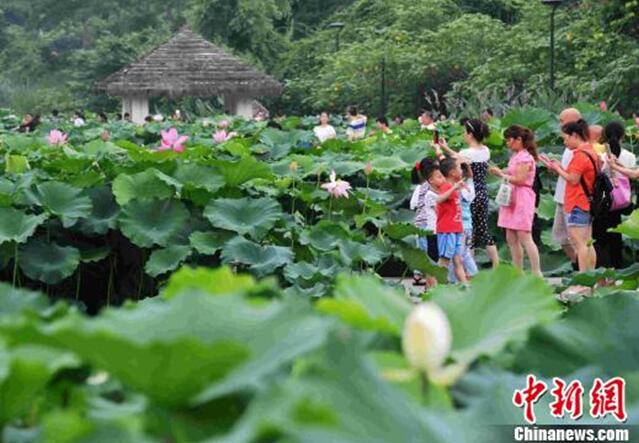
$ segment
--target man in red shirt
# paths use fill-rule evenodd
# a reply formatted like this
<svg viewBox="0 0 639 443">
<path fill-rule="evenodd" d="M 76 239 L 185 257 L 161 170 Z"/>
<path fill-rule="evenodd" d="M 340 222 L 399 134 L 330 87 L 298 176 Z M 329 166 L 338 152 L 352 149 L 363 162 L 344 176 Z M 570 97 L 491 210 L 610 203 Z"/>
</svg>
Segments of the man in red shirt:
<svg viewBox="0 0 639 443">
<path fill-rule="evenodd" d="M 462 261 L 463 243 L 463 226 L 461 212 L 461 206 L 457 190 L 463 185 L 463 181 L 452 182 L 446 179 L 439 168 L 434 168 L 429 171 L 427 179 L 432 190 L 438 194 L 436 209 L 437 218 L 436 227 L 438 249 L 440 258 L 438 263 L 447 269 L 452 259 L 455 275 L 460 283 L 466 284 L 467 280 Z M 447 159 L 446 161 L 456 161 L 453 159 Z"/>
</svg>

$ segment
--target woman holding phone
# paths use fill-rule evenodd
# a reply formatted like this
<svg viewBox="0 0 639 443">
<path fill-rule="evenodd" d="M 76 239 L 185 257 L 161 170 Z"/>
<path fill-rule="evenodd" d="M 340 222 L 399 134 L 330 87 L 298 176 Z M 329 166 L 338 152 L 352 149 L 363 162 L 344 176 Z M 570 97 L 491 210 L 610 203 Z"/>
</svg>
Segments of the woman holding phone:
<svg viewBox="0 0 639 443">
<path fill-rule="evenodd" d="M 495 240 L 491 234 L 488 225 L 489 210 L 488 212 L 489 198 L 487 184 L 487 179 L 490 157 L 490 149 L 482 143 L 490 134 L 488 126 L 482 121 L 478 119 L 463 120 L 464 131 L 464 138 L 469 147 L 458 152 L 451 149 L 443 139 L 439 139 L 439 144 L 447 153 L 463 162 L 470 163 L 473 175 L 476 195 L 471 207 L 473 230 L 473 249 L 485 249 L 492 263 L 493 268 L 499 265 L 499 258 Z"/>
</svg>

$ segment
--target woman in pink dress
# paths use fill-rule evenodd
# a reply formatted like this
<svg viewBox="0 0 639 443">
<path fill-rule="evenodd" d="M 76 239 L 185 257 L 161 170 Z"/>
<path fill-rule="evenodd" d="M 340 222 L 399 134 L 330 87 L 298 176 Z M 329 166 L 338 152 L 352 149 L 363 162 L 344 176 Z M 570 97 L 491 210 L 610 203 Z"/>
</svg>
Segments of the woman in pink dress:
<svg viewBox="0 0 639 443">
<path fill-rule="evenodd" d="M 537 154 L 533 131 L 518 125 L 508 127 L 504 134 L 507 146 L 512 152 L 506 173 L 495 166 L 490 169 L 491 173 L 502 178 L 510 184 L 512 190 L 510 205 L 500 207 L 498 222 L 498 226 L 506 230 L 506 237 L 511 253 L 514 266 L 523 269 L 523 250 L 528 256 L 533 274 L 541 276 L 539 253 L 532 236 L 532 228 L 535 211 L 536 196 L 533 187 L 536 168 Z"/>
</svg>

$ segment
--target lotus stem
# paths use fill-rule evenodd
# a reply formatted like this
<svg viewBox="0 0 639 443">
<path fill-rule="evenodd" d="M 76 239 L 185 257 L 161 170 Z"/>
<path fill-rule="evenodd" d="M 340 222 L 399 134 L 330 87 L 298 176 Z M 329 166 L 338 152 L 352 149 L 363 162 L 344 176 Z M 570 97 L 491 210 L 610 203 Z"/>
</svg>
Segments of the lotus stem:
<svg viewBox="0 0 639 443">
<path fill-rule="evenodd" d="M 136 301 L 139 301 L 141 294 L 143 285 L 144 273 L 144 265 L 146 261 L 146 250 L 142 249 L 142 257 L 140 269 L 139 281 L 138 288 L 136 296 Z"/>
<path fill-rule="evenodd" d="M 331 194 L 329 202 L 328 214 L 329 220 L 330 222 L 332 219 L 332 206 L 333 198 L 332 194 Z"/>
<path fill-rule="evenodd" d="M 75 300 L 78 301 L 79 299 L 79 295 L 81 283 L 81 265 L 78 266 L 78 267 L 76 283 Z"/>
<path fill-rule="evenodd" d="M 420 372 L 421 389 L 422 399 L 424 401 L 426 400 L 428 391 L 429 383 L 428 377 L 426 373 L 424 372 Z"/>
<path fill-rule="evenodd" d="M 366 196 L 363 207 L 362 215 L 366 214 L 367 204 L 369 198 L 370 186 L 369 188 L 370 182 L 370 178 L 367 174 L 366 176 Z"/>
<path fill-rule="evenodd" d="M 15 242 L 14 247 L 14 262 L 13 273 L 12 284 L 14 288 L 16 287 L 16 283 L 18 267 L 18 244 L 19 243 Z"/>
<path fill-rule="evenodd" d="M 296 196 L 295 198 L 296 192 L 296 180 L 294 177 L 293 181 L 292 192 L 293 190 L 292 197 L 292 203 L 291 214 L 293 215 L 295 214 L 295 210 Z"/>
<path fill-rule="evenodd" d="M 117 258 L 113 256 L 110 260 L 110 265 L 108 282 L 107 293 L 107 306 L 110 306 L 111 292 L 112 292 L 113 284 L 113 279 L 115 263 Z"/>
</svg>

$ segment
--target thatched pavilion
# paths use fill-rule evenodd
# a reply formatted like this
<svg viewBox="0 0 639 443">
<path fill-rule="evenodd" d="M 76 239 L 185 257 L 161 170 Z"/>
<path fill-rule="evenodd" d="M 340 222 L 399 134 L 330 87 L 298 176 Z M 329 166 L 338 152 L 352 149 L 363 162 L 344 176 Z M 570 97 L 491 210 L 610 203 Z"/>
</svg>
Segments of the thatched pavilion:
<svg viewBox="0 0 639 443">
<path fill-rule="evenodd" d="M 238 58 L 229 54 L 192 31 L 188 27 L 184 27 L 168 41 L 152 51 L 147 55 L 112 74 L 97 84 L 96 90 L 112 96 L 122 97 L 123 101 L 122 113 L 130 113 L 133 121 L 141 124 L 149 113 L 149 98 L 159 96 L 177 98 L 186 96 L 205 97 L 220 96 L 224 98 L 226 108 L 232 114 L 252 118 L 253 99 L 262 96 L 276 96 L 281 93 L 282 85 L 272 77 L 257 70 Z"/>
</svg>

